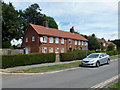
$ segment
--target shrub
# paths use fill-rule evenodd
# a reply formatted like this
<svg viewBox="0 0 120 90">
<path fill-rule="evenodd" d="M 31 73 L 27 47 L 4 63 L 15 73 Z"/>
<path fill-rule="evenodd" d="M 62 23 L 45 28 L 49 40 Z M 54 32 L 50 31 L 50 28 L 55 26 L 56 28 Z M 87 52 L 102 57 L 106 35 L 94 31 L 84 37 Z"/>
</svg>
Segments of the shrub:
<svg viewBox="0 0 120 90">
<path fill-rule="evenodd" d="M 18 66 L 30 65 L 35 64 L 48 63 L 55 62 L 55 54 L 53 53 L 34 53 L 32 54 L 26 54 L 20 55 L 22 54 L 14 55 L 2 55 L 2 68 L 6 68 Z"/>
</svg>

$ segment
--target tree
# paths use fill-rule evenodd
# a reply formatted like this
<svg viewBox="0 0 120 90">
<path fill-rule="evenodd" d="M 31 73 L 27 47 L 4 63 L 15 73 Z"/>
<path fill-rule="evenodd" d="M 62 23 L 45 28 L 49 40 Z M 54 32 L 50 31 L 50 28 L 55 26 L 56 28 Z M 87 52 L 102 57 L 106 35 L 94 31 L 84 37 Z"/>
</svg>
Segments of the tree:
<svg viewBox="0 0 120 90">
<path fill-rule="evenodd" d="M 93 50 L 100 49 L 100 43 L 98 42 L 96 37 L 89 36 L 87 39 L 88 39 L 88 48 L 89 50 Z"/>
<path fill-rule="evenodd" d="M 109 44 L 107 48 L 108 51 L 110 51 L 114 50 L 114 45 L 113 44 Z"/>
<path fill-rule="evenodd" d="M 110 41 L 117 45 L 117 49 L 120 50 L 120 39 L 118 39 Z"/>
<path fill-rule="evenodd" d="M 19 22 L 19 16 L 18 18 L 19 15 L 17 10 L 15 10 L 14 5 L 13 7 L 12 3 L 7 4 L 3 2 L 2 5 L 2 41 L 9 41 L 13 39 L 14 38 L 19 39 L 21 37 L 22 33 Z"/>
</svg>

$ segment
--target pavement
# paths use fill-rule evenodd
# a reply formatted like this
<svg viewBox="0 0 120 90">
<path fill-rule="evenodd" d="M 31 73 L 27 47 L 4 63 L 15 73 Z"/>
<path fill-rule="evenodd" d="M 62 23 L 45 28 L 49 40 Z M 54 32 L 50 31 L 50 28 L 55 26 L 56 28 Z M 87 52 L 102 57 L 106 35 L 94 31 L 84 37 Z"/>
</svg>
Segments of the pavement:
<svg viewBox="0 0 120 90">
<path fill-rule="evenodd" d="M 112 61 L 111 62 L 108 66 L 108 64 L 100 66 L 99 68 L 93 67 L 77 67 L 61 70 L 49 72 L 33 74 L 4 74 L 3 72 L 2 77 L 2 87 L 5 88 L 99 88 L 104 86 L 102 85 L 106 85 L 112 81 L 118 79 L 118 61 L 120 61 L 116 59 Z"/>
<path fill-rule="evenodd" d="M 19 66 L 11 68 L 4 69 L 0 69 L 0 72 L 7 72 L 5 73 L 9 72 L 21 69 L 27 69 L 31 68 L 36 67 L 49 66 L 61 64 L 72 63 L 73 62 L 77 62 L 81 60 L 73 60 L 75 61 L 62 62 L 48 63 L 41 64 L 31 65 L 23 66 Z"/>
</svg>

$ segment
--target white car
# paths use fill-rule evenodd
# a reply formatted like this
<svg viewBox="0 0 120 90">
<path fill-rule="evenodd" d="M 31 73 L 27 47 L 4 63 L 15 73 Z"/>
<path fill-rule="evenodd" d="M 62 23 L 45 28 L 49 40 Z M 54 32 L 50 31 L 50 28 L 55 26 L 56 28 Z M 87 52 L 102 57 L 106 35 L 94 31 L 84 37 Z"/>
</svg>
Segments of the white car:
<svg viewBox="0 0 120 90">
<path fill-rule="evenodd" d="M 98 67 L 102 64 L 109 64 L 110 62 L 110 56 L 105 53 L 93 53 L 91 54 L 82 60 L 82 66 L 94 66 Z"/>
</svg>

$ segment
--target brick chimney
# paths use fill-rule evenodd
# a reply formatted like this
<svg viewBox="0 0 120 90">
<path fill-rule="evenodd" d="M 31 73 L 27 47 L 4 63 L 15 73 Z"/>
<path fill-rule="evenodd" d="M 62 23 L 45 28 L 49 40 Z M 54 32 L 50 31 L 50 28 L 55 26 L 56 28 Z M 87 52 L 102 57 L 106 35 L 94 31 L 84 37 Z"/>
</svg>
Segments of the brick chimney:
<svg viewBox="0 0 120 90">
<path fill-rule="evenodd" d="M 110 39 L 107 41 L 110 42 Z"/>
<path fill-rule="evenodd" d="M 43 25 L 44 27 L 48 27 L 48 21 L 43 21 Z"/>
<path fill-rule="evenodd" d="M 95 34 L 93 32 L 92 37 L 95 37 Z"/>
<path fill-rule="evenodd" d="M 73 33 L 74 33 L 74 27 L 73 25 L 71 29 L 70 27 L 70 32 Z"/>
</svg>

